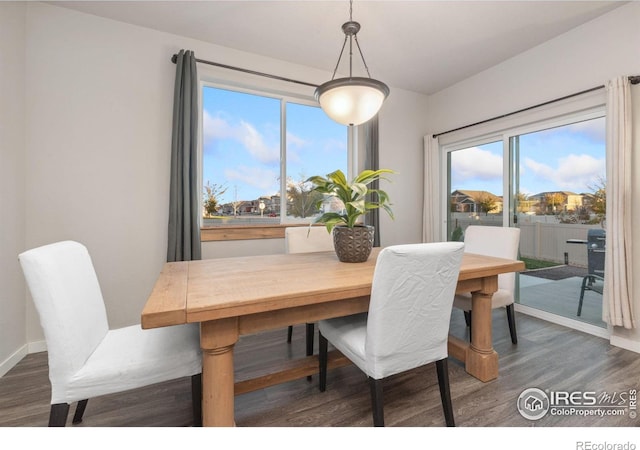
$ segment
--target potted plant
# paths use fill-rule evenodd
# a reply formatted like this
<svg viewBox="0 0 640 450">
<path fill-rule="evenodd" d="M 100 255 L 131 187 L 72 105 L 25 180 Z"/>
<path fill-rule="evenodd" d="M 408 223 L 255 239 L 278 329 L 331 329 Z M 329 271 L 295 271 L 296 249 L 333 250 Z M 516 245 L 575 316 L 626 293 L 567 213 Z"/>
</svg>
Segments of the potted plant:
<svg viewBox="0 0 640 450">
<path fill-rule="evenodd" d="M 363 225 L 360 218 L 372 210 L 382 208 L 393 218 L 387 193 L 383 190 L 369 188 L 370 183 L 376 180 L 385 179 L 384 174 L 393 174 L 393 170 L 385 169 L 377 170 L 364 170 L 349 183 L 342 170 L 337 170 L 323 177 L 319 176 L 310 177 L 307 181 L 313 184 L 313 191 L 323 194 L 323 199 L 319 200 L 316 205 L 319 209 L 328 196 L 336 197 L 342 202 L 344 206 L 341 212 L 325 212 L 316 219 L 314 223 L 324 223 L 329 233 L 333 233 L 334 247 L 340 261 L 347 262 L 363 262 L 367 260 L 373 246 L 374 226 Z"/>
</svg>

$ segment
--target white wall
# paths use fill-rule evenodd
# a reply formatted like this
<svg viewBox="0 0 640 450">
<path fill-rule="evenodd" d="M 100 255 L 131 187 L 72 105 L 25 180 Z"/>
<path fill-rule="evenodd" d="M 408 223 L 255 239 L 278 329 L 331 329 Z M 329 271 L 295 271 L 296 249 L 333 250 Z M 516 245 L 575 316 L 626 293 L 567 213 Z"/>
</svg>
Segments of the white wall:
<svg viewBox="0 0 640 450">
<path fill-rule="evenodd" d="M 394 89 L 380 112 L 379 136 L 380 142 L 379 167 L 392 169 L 397 173 L 390 176 L 391 183 L 381 182 L 380 188 L 389 194 L 395 219 L 391 220 L 385 212 L 380 211 L 381 246 L 421 242 L 422 238 L 423 172 L 423 135 L 428 132 L 426 117 L 426 98 L 413 92 Z"/>
<path fill-rule="evenodd" d="M 433 132 L 440 132 L 493 117 L 604 84 L 609 79 L 622 75 L 640 75 L 640 1 L 630 3 L 546 43 L 429 97 L 429 129 Z M 616 329 L 611 342 L 640 351 L 640 330 L 629 331 Z M 640 284 L 636 283 L 633 296 L 635 304 L 636 319 L 640 319 Z M 634 253 L 635 279 L 640 279 L 640 252 L 637 245 Z M 635 170 L 633 198 L 640 199 L 640 172 Z M 640 200 L 634 203 L 633 217 L 640 216 Z M 640 230 L 637 226 L 632 238 L 636 242 L 640 242 Z M 636 155 L 640 150 L 637 140 L 635 145 Z M 636 126 L 636 139 L 640 134 L 640 128 Z"/>
<path fill-rule="evenodd" d="M 142 308 L 166 257 L 166 236 L 172 108 L 175 65 L 170 62 L 171 56 L 182 48 L 193 49 L 197 57 L 316 83 L 325 82 L 331 68 L 324 72 L 68 10 L 52 5 L 35 3 L 27 5 L 26 98 L 26 248 L 64 239 L 80 240 L 90 249 L 103 290 L 111 327 L 117 327 L 137 323 Z M 402 173 L 403 179 L 390 189 L 397 218 L 391 230 L 383 230 L 384 243 L 418 241 L 421 234 L 421 200 L 404 199 L 404 192 L 421 193 L 421 137 L 424 132 L 426 98 L 392 88 L 392 93 L 381 117 L 381 164 Z M 284 252 L 282 240 L 204 243 L 203 257 Z M 253 83 L 276 89 L 291 89 L 290 85 L 221 69 L 199 65 L 198 72 L 211 79 L 228 79 L 235 83 Z M 29 300 L 27 320 L 29 342 L 43 339 L 39 324 Z"/>
<path fill-rule="evenodd" d="M 17 257 L 24 245 L 25 195 L 24 181 L 25 119 L 24 105 L 25 83 L 25 26 L 26 8 L 24 3 L 2 3 L 0 9 L 0 215 L 0 377 L 26 352 L 26 343 L 25 294 L 24 281 Z"/>
</svg>

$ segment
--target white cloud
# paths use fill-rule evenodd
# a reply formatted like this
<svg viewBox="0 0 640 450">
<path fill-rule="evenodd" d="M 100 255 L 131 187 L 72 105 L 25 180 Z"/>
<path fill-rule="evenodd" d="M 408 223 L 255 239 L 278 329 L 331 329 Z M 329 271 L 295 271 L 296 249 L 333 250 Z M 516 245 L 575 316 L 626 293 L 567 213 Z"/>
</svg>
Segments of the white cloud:
<svg viewBox="0 0 640 450">
<path fill-rule="evenodd" d="M 343 153 L 347 151 L 347 144 L 344 140 L 332 139 L 328 139 L 324 141 L 323 150 L 328 153 L 332 153 L 336 152 Z"/>
<path fill-rule="evenodd" d="M 259 167 L 240 166 L 233 169 L 226 169 L 224 173 L 226 179 L 232 184 L 236 181 L 240 184 L 248 185 L 259 189 L 266 192 L 274 190 L 278 191 L 278 181 L 279 173 L 270 169 Z M 229 194 L 231 189 L 226 193 Z"/>
<path fill-rule="evenodd" d="M 291 132 L 287 131 L 286 135 L 287 139 L 287 149 L 289 150 L 295 147 L 296 148 L 303 148 L 309 145 L 309 142 L 304 139 L 299 137 Z"/>
<path fill-rule="evenodd" d="M 263 163 L 270 163 L 280 161 L 280 155 L 279 146 L 269 146 L 265 141 L 261 133 L 252 125 L 242 120 L 240 126 L 236 129 L 238 134 L 239 135 L 233 136 L 240 141 L 247 149 L 251 155 Z"/>
<path fill-rule="evenodd" d="M 206 110 L 203 113 L 203 127 L 204 141 L 206 143 L 213 139 L 230 138 L 233 134 L 233 129 L 226 120 L 218 116 L 213 118 Z"/>
<path fill-rule="evenodd" d="M 309 146 L 309 142 L 288 131 L 287 131 L 286 135 L 287 139 L 286 143 L 287 145 L 287 162 L 290 164 L 295 163 L 299 163 L 302 161 L 302 157 L 300 155 L 300 150 L 304 149 L 304 148 Z"/>
<path fill-rule="evenodd" d="M 538 162 L 530 158 L 525 158 L 524 166 L 528 168 L 533 176 L 543 181 L 550 181 L 560 190 L 565 190 L 579 192 L 584 192 L 600 176 L 605 173 L 605 159 L 597 159 L 589 155 L 583 154 L 579 155 L 571 154 L 558 160 L 558 164 L 555 168 L 543 163 Z"/>
<path fill-rule="evenodd" d="M 594 119 L 575 123 L 568 126 L 567 128 L 572 132 L 578 133 L 584 135 L 593 140 L 599 142 L 605 142 L 606 136 L 605 117 L 602 118 Z"/>
<path fill-rule="evenodd" d="M 452 153 L 451 163 L 452 165 L 452 172 L 455 176 L 457 182 L 472 179 L 489 180 L 500 179 L 502 175 L 503 162 L 502 157 L 491 152 L 475 147 Z"/>
<path fill-rule="evenodd" d="M 251 124 L 245 121 L 241 121 L 239 125 L 231 125 L 222 115 L 212 116 L 205 110 L 203 113 L 203 132 L 205 144 L 215 139 L 232 139 L 240 143 L 248 152 L 252 157 L 263 163 L 274 163 L 280 160 L 279 144 L 275 145 L 271 145 L 267 143 L 264 136 Z"/>
</svg>

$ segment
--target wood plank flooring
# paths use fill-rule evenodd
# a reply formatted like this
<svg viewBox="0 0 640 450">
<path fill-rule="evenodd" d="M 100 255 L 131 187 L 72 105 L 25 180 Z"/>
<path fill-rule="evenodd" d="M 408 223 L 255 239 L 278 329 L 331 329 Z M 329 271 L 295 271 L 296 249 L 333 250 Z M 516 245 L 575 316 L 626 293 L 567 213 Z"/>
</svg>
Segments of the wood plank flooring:
<svg viewBox="0 0 640 450">
<path fill-rule="evenodd" d="M 531 387 L 554 391 L 591 391 L 613 393 L 640 388 L 640 354 L 609 346 L 608 341 L 521 314 L 517 315 L 519 344 L 511 345 L 504 309 L 494 312 L 494 345 L 500 356 L 500 377 L 492 382 L 483 383 L 466 374 L 461 364 L 451 359 L 449 363 L 451 390 L 457 427 L 637 427 L 640 419 L 631 419 L 628 415 L 603 417 L 547 416 L 537 421 L 526 420 L 516 410 L 516 400 L 524 389 Z M 354 365 L 329 371 L 327 391 L 322 393 L 317 390 L 317 376 L 311 382 L 301 379 L 236 397 L 236 425 L 241 427 L 368 427 L 372 424 L 369 392 L 365 377 Z M 90 399 L 83 422 L 75 427 L 183 427 L 192 425 L 189 377 L 125 393 Z M 46 353 L 28 355 L 0 380 L 0 427 L 41 427 L 47 425 L 50 396 Z M 434 364 L 392 377 L 385 382 L 385 418 L 387 427 L 443 427 L 444 423 Z M 238 376 L 244 376 L 288 358 L 304 355 L 304 325 L 294 327 L 294 338 L 292 344 L 286 344 L 286 329 L 243 337 L 236 347 L 235 356 Z M 452 333 L 462 338 L 467 338 L 462 312 L 454 310 L 451 327 Z"/>
</svg>

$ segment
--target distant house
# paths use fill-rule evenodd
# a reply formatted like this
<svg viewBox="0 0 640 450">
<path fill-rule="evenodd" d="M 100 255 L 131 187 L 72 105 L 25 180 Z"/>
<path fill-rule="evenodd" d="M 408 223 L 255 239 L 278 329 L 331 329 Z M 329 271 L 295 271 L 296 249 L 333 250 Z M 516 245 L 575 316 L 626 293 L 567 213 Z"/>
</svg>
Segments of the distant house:
<svg viewBox="0 0 640 450">
<path fill-rule="evenodd" d="M 568 191 L 550 191 L 546 192 L 543 192 L 530 196 L 528 200 L 536 200 L 540 212 L 545 213 L 575 212 L 584 206 L 584 194 L 578 194 Z"/>
<path fill-rule="evenodd" d="M 451 193 L 451 211 L 454 212 L 479 213 L 501 213 L 503 209 L 503 200 L 501 196 L 498 196 L 487 191 L 477 190 L 457 190 Z"/>
</svg>

